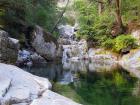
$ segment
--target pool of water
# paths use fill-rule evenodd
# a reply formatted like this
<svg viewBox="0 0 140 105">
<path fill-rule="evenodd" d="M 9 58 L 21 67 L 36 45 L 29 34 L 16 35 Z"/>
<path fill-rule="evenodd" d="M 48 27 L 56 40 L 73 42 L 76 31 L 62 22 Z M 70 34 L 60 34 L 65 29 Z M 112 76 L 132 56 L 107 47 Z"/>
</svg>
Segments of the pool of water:
<svg viewBox="0 0 140 105">
<path fill-rule="evenodd" d="M 131 76 L 128 72 L 123 69 L 116 64 L 111 65 L 109 64 L 102 64 L 91 62 L 66 62 L 65 64 L 57 63 L 49 63 L 45 64 L 37 65 L 29 69 L 27 68 L 23 68 L 26 70 L 32 73 L 33 74 L 43 77 L 49 78 L 51 81 L 53 85 L 53 91 L 54 91 L 84 105 L 140 105 L 140 80 L 136 78 Z"/>
</svg>

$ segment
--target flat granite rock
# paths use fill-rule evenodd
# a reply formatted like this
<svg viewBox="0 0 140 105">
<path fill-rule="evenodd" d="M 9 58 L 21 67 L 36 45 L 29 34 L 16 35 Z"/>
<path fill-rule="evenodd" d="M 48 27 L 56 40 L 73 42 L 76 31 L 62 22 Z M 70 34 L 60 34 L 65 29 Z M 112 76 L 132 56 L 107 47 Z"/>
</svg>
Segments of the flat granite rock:
<svg viewBox="0 0 140 105">
<path fill-rule="evenodd" d="M 14 105 L 30 105 L 27 103 L 19 103 L 17 104 L 11 104 Z"/>
<path fill-rule="evenodd" d="M 3 76 L 2 74 L 0 77 L 0 97 L 1 99 L 4 95 L 5 97 L 5 95 L 11 84 L 11 79 Z"/>
<path fill-rule="evenodd" d="M 71 100 L 49 90 L 51 88 L 51 84 L 48 79 L 36 76 L 33 75 L 15 66 L 4 64 L 0 63 L 0 105 L 79 105 Z"/>
<path fill-rule="evenodd" d="M 35 76 L 27 72 L 26 72 L 19 68 L 11 65 L 8 65 L 0 63 L 0 89 L 1 103 L 4 105 L 8 103 L 9 103 L 13 104 L 30 102 L 35 99 L 39 97 L 40 94 L 46 90 L 50 88 L 51 88 L 51 84 L 48 80 L 48 79 L 43 78 Z"/>
<path fill-rule="evenodd" d="M 30 104 L 33 105 L 82 105 L 77 103 L 76 103 L 69 99 L 56 93 L 49 90 L 45 91 L 47 92 L 44 92 L 43 96 L 38 99 L 36 99 Z"/>
</svg>

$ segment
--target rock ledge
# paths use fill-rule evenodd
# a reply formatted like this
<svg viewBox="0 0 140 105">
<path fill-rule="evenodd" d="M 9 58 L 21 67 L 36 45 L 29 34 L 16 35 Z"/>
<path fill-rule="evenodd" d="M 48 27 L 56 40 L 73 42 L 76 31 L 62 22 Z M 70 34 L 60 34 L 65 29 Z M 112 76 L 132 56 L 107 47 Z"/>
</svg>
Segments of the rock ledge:
<svg viewBox="0 0 140 105">
<path fill-rule="evenodd" d="M 0 105 L 79 105 L 71 100 L 49 90 L 51 88 L 51 84 L 48 80 L 48 79 L 36 76 L 33 75 L 29 73 L 24 71 L 21 69 L 17 67 L 12 65 L 8 65 L 6 64 L 0 63 Z"/>
</svg>

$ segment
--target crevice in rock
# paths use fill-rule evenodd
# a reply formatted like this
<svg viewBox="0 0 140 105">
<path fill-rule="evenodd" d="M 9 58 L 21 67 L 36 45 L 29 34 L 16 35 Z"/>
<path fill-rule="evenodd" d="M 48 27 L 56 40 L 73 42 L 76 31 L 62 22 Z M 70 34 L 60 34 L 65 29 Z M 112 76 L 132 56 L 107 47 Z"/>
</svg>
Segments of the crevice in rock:
<svg viewBox="0 0 140 105">
<path fill-rule="evenodd" d="M 10 89 L 12 85 L 12 78 L 11 80 L 8 87 L 6 89 L 2 96 L 3 97 L 5 97 L 8 92 Z"/>
</svg>

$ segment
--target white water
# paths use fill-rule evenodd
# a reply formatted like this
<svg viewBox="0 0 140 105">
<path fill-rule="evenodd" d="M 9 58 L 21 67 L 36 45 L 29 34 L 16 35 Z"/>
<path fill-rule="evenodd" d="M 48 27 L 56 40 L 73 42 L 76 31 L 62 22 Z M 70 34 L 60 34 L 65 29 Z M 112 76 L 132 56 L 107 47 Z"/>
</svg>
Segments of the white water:
<svg viewBox="0 0 140 105">
<path fill-rule="evenodd" d="M 85 54 L 86 56 L 87 44 L 85 40 L 77 41 L 76 41 L 74 37 L 75 37 L 75 27 L 68 25 L 62 25 L 58 27 L 60 33 L 60 37 L 63 39 L 64 39 L 71 43 L 69 43 L 66 45 L 62 45 L 63 47 L 63 51 L 62 62 L 63 64 L 69 60 L 76 61 L 80 60 Z"/>
<path fill-rule="evenodd" d="M 63 65 L 69 58 L 68 55 L 70 49 L 68 48 L 63 47 L 63 52 L 62 61 Z"/>
</svg>

